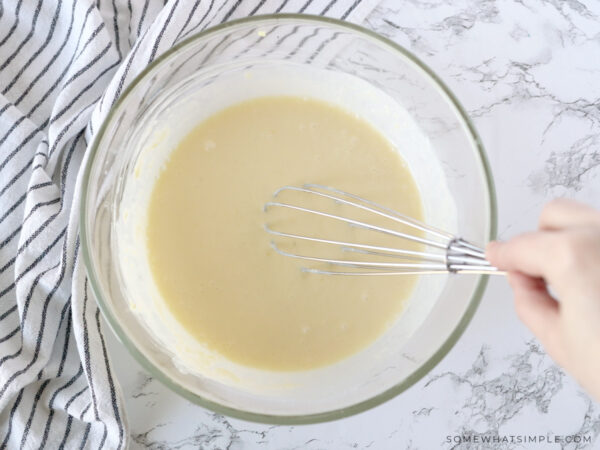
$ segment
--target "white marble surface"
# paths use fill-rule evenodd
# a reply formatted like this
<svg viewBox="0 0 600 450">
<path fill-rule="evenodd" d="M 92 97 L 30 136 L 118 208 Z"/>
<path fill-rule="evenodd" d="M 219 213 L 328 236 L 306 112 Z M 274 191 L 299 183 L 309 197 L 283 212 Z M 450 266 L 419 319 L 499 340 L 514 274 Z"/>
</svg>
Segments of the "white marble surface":
<svg viewBox="0 0 600 450">
<path fill-rule="evenodd" d="M 496 183 L 499 206 L 499 237 L 504 238 L 533 227 L 543 203 L 556 195 L 572 197 L 600 206 L 600 2 L 571 0 L 385 0 L 363 23 L 413 51 L 443 78 L 473 117 L 490 159 Z M 305 426 L 266 426 L 218 416 L 180 398 L 146 374 L 111 336 L 111 353 L 125 397 L 134 448 L 167 449 L 317 449 L 556 448 L 600 448 L 600 405 L 591 402 L 575 383 L 546 356 L 543 350 L 516 318 L 509 289 L 504 279 L 493 279 L 477 313 L 459 342 L 433 371 L 405 393 L 370 411 L 336 422 Z M 590 441 L 578 444 L 516 443 L 519 436 L 575 435 Z M 447 443 L 458 435 L 482 435 L 506 437 L 507 442 L 492 444 Z"/>
</svg>

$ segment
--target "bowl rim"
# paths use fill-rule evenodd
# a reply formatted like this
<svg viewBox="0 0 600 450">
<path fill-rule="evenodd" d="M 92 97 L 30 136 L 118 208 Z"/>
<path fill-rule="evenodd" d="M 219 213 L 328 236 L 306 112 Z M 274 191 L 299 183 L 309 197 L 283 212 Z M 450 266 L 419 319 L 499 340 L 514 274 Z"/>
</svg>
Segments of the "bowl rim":
<svg viewBox="0 0 600 450">
<path fill-rule="evenodd" d="M 103 294 L 90 249 L 90 236 L 86 224 L 86 214 L 90 172 L 95 162 L 98 145 L 117 111 L 132 90 L 159 64 L 184 47 L 195 41 L 220 31 L 254 22 L 275 21 L 284 21 L 316 23 L 337 27 L 378 41 L 414 63 L 429 76 L 456 109 L 475 145 L 487 186 L 490 215 L 488 240 L 496 239 L 497 227 L 497 210 L 496 193 L 491 169 L 480 137 L 466 111 L 452 92 L 435 72 L 415 55 L 394 41 L 364 27 L 346 21 L 315 15 L 291 13 L 279 13 L 251 16 L 229 21 L 206 29 L 192 35 L 166 51 L 144 68 L 131 82 L 113 105 L 94 137 L 89 150 L 83 173 L 79 211 L 79 218 L 82 256 L 92 291 L 97 301 L 99 308 L 114 334 L 141 366 L 170 389 L 193 403 L 218 413 L 242 420 L 279 425 L 293 425 L 318 423 L 341 419 L 365 411 L 392 399 L 412 386 L 427 374 L 445 357 L 461 336 L 473 317 L 481 301 L 489 276 L 481 275 L 465 312 L 443 344 L 419 367 L 408 377 L 382 392 L 370 398 L 346 407 L 313 414 L 293 415 L 280 415 L 257 413 L 226 406 L 205 398 L 186 389 L 168 376 L 139 350 L 119 323 L 108 304 L 103 300 Z"/>
</svg>

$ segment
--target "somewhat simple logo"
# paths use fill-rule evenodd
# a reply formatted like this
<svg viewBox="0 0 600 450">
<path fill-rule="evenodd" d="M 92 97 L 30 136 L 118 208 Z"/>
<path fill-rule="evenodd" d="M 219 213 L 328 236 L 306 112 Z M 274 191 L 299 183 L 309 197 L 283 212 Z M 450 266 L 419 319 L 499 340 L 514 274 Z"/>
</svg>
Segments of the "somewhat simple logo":
<svg viewBox="0 0 600 450">
<path fill-rule="evenodd" d="M 482 444 L 509 444 L 548 443 L 553 444 L 586 443 L 591 443 L 593 438 L 589 435 L 581 435 L 577 434 L 571 435 L 556 435 L 552 434 L 540 435 L 509 435 L 487 434 L 459 434 L 455 435 L 446 435 L 446 444 L 461 444 L 465 443 Z"/>
</svg>

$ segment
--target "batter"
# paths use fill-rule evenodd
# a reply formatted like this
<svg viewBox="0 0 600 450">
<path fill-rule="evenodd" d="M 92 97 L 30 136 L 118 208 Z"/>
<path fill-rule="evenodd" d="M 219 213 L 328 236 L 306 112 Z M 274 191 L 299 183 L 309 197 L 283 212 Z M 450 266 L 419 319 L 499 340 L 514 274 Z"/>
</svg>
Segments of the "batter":
<svg viewBox="0 0 600 450">
<path fill-rule="evenodd" d="M 154 187 L 148 212 L 147 243 L 152 273 L 161 294 L 173 315 L 196 339 L 233 362 L 261 369 L 283 371 L 307 370 L 330 364 L 361 350 L 380 336 L 399 314 L 415 283 L 414 277 L 343 277 L 308 274 L 301 271 L 299 261 L 279 255 L 270 246 L 271 237 L 263 229 L 266 220 L 263 206 L 278 187 L 310 182 L 333 186 L 379 202 L 418 219 L 422 219 L 422 208 L 418 189 L 405 163 L 388 141 L 366 122 L 339 108 L 324 102 L 296 97 L 263 97 L 234 105 L 201 122 L 172 152 Z M 362 231 L 351 227 L 315 222 L 315 217 L 299 216 L 287 221 L 297 230 L 331 232 L 336 240 L 356 241 Z M 382 243 L 382 236 L 368 236 L 371 243 Z M 320 251 L 325 249 L 301 249 L 299 253 Z M 277 217 L 275 225 L 285 223 L 285 218 Z M 402 243 L 405 248 L 418 248 L 408 243 Z"/>
</svg>

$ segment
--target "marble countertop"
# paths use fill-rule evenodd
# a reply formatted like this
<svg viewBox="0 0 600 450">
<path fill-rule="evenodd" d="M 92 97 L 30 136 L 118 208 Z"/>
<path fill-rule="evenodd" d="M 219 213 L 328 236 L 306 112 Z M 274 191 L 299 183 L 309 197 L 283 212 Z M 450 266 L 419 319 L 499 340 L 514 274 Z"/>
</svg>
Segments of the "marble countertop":
<svg viewBox="0 0 600 450">
<path fill-rule="evenodd" d="M 451 88 L 472 116 L 488 153 L 496 183 L 499 208 L 499 238 L 506 238 L 535 226 L 542 204 L 556 196 L 572 197 L 600 206 L 600 2 L 579 0 L 384 0 L 362 24 L 405 46 L 432 67 Z M 600 405 L 591 401 L 570 377 L 557 367 L 515 315 L 511 293 L 504 279 L 491 279 L 479 310 L 458 343 L 430 374 L 397 398 L 364 413 L 335 422 L 304 426 L 272 426 L 250 423 L 217 415 L 183 400 L 148 375 L 110 335 L 112 359 L 125 396 L 133 448 L 168 449 L 322 449 L 551 448 L 600 448 Z M 556 437 L 577 436 L 578 442 L 553 443 Z M 495 444 L 481 444 L 482 436 L 496 436 Z M 522 443 L 534 435 L 538 443 Z M 460 442 L 462 437 L 470 437 L 474 442 Z"/>
</svg>

